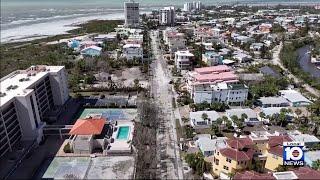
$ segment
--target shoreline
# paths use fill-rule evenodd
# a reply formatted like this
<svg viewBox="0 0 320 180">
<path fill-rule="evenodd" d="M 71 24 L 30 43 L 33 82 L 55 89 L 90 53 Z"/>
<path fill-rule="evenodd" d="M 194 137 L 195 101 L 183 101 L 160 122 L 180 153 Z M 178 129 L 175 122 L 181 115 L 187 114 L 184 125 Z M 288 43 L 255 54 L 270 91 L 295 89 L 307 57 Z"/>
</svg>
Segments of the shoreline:
<svg viewBox="0 0 320 180">
<path fill-rule="evenodd" d="M 13 43 L 26 42 L 31 42 L 29 41 L 60 35 L 67 35 L 69 30 L 73 30 L 79 28 L 78 24 L 82 24 L 94 20 L 123 20 L 124 18 L 123 12 L 117 7 L 117 12 L 113 12 L 106 14 L 96 14 L 94 13 L 85 15 L 75 16 L 76 14 L 66 16 L 61 19 L 56 19 L 61 15 L 54 16 L 50 18 L 43 18 L 48 21 L 41 21 L 28 24 L 27 20 L 25 25 L 23 22 L 22 24 L 14 27 L 10 27 L 6 29 L 6 26 L 10 26 L 10 24 L 1 24 L 2 28 L 1 33 L 0 43 L 1 45 Z M 254 3 L 249 5 L 246 1 L 242 6 L 257 7 L 267 6 L 274 7 L 282 4 L 286 8 L 293 8 L 300 5 L 305 6 L 312 6 L 316 5 L 320 3 L 312 2 L 284 2 Z M 141 12 L 147 14 L 151 12 L 151 6 L 145 6 Z M 235 4 L 231 2 L 221 2 L 214 5 L 228 5 Z M 159 8 L 158 6 L 155 6 L 154 9 Z M 180 8 L 182 6 L 176 6 Z M 203 3 L 208 4 L 209 3 Z"/>
<path fill-rule="evenodd" d="M 1 33 L 1 45 L 13 43 L 27 42 L 48 37 L 52 37 L 58 35 L 65 35 L 69 34 L 68 30 L 69 31 L 80 28 L 79 24 L 84 24 L 90 21 L 97 20 L 124 20 L 122 13 L 117 13 L 113 14 L 104 15 L 96 16 L 91 16 L 81 17 L 73 19 L 67 19 L 55 21 L 26 25 L 10 29 L 2 30 Z"/>
</svg>

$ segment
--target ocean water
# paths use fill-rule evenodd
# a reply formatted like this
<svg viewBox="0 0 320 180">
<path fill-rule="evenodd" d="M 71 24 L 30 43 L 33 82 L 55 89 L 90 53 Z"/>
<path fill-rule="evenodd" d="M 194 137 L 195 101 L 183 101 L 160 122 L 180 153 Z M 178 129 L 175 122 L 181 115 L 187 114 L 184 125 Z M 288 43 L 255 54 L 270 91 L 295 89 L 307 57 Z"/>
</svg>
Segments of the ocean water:
<svg viewBox="0 0 320 180">
<path fill-rule="evenodd" d="M 123 19 L 123 2 L 128 0 L 1 0 L 1 21 L 1 43 L 11 41 L 17 41 L 32 37 L 47 36 L 64 33 L 68 30 L 75 28 L 74 26 L 70 26 L 70 24 L 88 21 L 94 19 Z M 201 0 L 202 3 L 206 5 L 212 5 L 233 4 L 237 3 L 241 4 L 256 5 L 268 4 L 272 5 L 281 3 L 282 4 L 320 4 L 320 0 Z M 158 9 L 164 6 L 173 5 L 178 7 L 182 7 L 184 2 L 191 2 L 194 0 L 135 0 L 140 3 L 141 12 L 149 12 L 154 9 Z"/>
</svg>

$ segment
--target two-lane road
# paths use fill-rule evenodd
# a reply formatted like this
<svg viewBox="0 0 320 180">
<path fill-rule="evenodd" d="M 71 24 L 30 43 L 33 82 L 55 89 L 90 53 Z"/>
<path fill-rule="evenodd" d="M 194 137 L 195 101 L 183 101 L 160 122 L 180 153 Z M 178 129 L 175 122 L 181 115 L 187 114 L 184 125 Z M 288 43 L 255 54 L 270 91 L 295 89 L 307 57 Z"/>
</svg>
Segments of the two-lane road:
<svg viewBox="0 0 320 180">
<path fill-rule="evenodd" d="M 172 98 L 173 96 L 172 87 L 169 83 L 171 79 L 170 78 L 170 71 L 168 70 L 166 62 L 163 58 L 162 52 L 159 48 L 159 44 L 158 31 L 152 31 L 150 36 L 152 40 L 151 46 L 155 60 L 151 65 L 153 76 L 151 84 L 151 92 L 161 111 L 160 116 L 159 128 L 157 134 L 157 143 L 159 163 L 158 167 L 159 169 L 158 178 L 165 179 L 183 179 L 183 173 L 182 162 L 180 156 L 179 148 L 177 139 L 175 119 L 174 109 L 172 106 Z"/>
</svg>

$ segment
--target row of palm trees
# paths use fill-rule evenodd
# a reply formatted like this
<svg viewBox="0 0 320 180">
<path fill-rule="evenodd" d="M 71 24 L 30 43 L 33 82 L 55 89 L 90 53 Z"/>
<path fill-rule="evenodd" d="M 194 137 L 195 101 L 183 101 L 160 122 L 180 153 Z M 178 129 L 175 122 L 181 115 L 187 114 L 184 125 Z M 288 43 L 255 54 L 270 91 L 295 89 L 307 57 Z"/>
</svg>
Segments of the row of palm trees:
<svg viewBox="0 0 320 180">
<path fill-rule="evenodd" d="M 228 130 L 233 130 L 232 122 L 230 121 L 228 117 L 224 116 L 221 117 L 216 119 L 216 121 L 212 124 L 211 128 L 214 134 L 222 134 L 220 133 L 224 130 L 225 126 Z M 205 113 L 202 114 L 202 119 L 206 121 L 212 121 L 207 117 L 209 116 Z M 232 117 L 231 119 L 233 120 Z M 235 118 L 234 116 L 233 118 Z"/>
<path fill-rule="evenodd" d="M 210 172 L 212 170 L 212 166 L 211 163 L 204 160 L 204 155 L 200 152 L 198 152 L 194 154 L 188 154 L 185 156 L 185 160 L 197 175 L 201 175 L 205 172 Z"/>
<path fill-rule="evenodd" d="M 231 116 L 230 119 L 228 117 L 224 116 L 217 118 L 215 122 L 213 123 L 211 128 L 215 135 L 216 134 L 221 134 L 222 130 L 224 130 L 225 126 L 228 130 L 233 130 L 233 124 L 237 127 L 237 131 L 239 132 L 243 129 L 245 124 L 245 120 L 248 118 L 247 114 L 243 113 L 242 115 L 241 113 L 241 117 L 239 117 L 235 115 Z M 261 118 L 265 119 L 269 119 L 271 124 L 274 125 L 280 125 L 285 128 L 288 123 L 288 118 L 287 114 L 292 112 L 292 110 L 283 108 L 279 114 L 274 114 L 271 116 L 267 116 L 262 112 L 259 114 Z M 206 113 L 202 113 L 202 119 L 207 121 L 211 121 Z M 300 114 L 301 116 L 302 110 L 298 109 L 295 111 L 299 118 Z"/>
<path fill-rule="evenodd" d="M 261 118 L 265 119 L 269 119 L 269 123 L 273 125 L 280 125 L 282 127 L 287 127 L 285 126 L 289 123 L 288 120 L 288 114 L 292 113 L 292 110 L 290 109 L 282 108 L 279 114 L 277 113 L 270 116 L 271 115 L 267 115 L 266 117 L 265 113 L 261 112 L 259 114 Z M 299 109 L 297 109 L 296 111 L 299 115 L 303 112 Z"/>
</svg>

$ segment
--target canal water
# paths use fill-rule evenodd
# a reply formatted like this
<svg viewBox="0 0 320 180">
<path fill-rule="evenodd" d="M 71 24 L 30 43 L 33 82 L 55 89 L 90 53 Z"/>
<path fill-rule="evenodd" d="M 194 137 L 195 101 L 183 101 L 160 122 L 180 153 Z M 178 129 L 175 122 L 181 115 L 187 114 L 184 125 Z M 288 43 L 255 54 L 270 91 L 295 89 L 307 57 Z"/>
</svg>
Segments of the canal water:
<svg viewBox="0 0 320 180">
<path fill-rule="evenodd" d="M 311 54 L 307 52 L 309 52 L 311 48 L 310 46 L 305 46 L 299 49 L 298 48 L 298 53 L 299 63 L 304 72 L 305 72 L 309 73 L 312 77 L 317 78 L 320 83 L 320 69 L 317 69 L 316 65 L 312 63 L 311 62 Z"/>
</svg>

